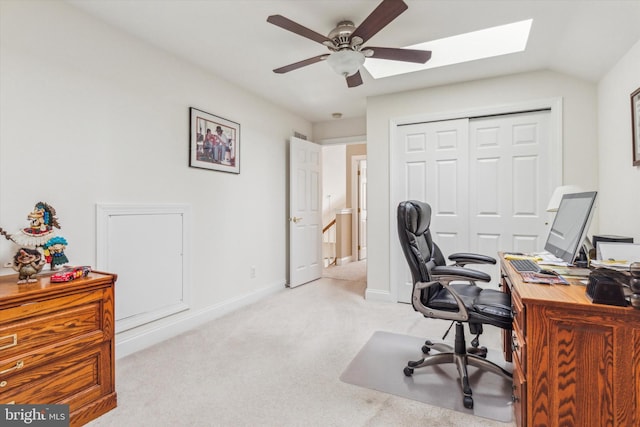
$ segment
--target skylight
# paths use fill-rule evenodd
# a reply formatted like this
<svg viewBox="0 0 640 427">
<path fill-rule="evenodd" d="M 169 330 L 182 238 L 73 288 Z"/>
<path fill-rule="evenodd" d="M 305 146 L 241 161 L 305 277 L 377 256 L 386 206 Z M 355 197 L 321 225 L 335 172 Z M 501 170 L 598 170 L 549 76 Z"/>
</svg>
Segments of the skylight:
<svg viewBox="0 0 640 427">
<path fill-rule="evenodd" d="M 522 21 L 467 33 L 405 47 L 407 48 L 433 51 L 431 58 L 426 64 L 418 64 L 406 62 L 382 60 L 371 58 L 367 59 L 364 66 L 374 79 L 397 75 L 455 64 L 513 53 L 525 51 L 533 19 Z"/>
</svg>

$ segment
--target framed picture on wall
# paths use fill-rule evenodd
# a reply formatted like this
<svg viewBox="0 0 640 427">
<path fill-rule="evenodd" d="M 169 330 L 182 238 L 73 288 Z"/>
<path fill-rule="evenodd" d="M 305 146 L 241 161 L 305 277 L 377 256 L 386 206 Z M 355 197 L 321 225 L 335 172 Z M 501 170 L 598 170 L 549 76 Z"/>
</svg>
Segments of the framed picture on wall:
<svg viewBox="0 0 640 427">
<path fill-rule="evenodd" d="M 191 167 L 240 174 L 240 124 L 191 107 L 190 112 L 190 145 L 189 166 Z"/>
<path fill-rule="evenodd" d="M 640 88 L 639 88 L 631 94 L 631 101 L 632 135 L 633 159 L 633 166 L 640 166 Z"/>
</svg>

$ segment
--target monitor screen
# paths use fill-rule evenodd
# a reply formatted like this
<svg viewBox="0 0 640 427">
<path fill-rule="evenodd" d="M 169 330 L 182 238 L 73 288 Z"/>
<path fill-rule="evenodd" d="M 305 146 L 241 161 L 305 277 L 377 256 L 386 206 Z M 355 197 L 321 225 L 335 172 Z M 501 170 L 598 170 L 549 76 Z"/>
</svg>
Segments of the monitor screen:
<svg viewBox="0 0 640 427">
<path fill-rule="evenodd" d="M 565 194 L 562 199 L 557 212 L 545 245 L 545 250 L 562 259 L 569 264 L 573 263 L 586 236 L 588 230 L 592 215 L 597 192 L 583 192 L 581 193 Z"/>
</svg>

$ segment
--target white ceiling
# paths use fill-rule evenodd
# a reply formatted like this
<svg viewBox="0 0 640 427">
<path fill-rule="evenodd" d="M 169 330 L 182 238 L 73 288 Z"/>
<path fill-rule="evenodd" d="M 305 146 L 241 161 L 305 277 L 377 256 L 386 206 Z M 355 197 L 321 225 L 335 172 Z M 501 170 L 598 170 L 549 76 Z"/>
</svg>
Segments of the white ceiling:
<svg viewBox="0 0 640 427">
<path fill-rule="evenodd" d="M 335 74 L 324 61 L 281 75 L 273 73 L 272 69 L 328 52 L 324 46 L 268 23 L 265 18 L 272 14 L 280 14 L 326 36 L 339 20 L 353 20 L 357 27 L 378 4 L 379 0 L 162 0 L 67 0 L 72 4 L 106 22 L 138 37 L 185 60 L 198 65 L 225 79 L 297 113 L 312 122 L 331 120 L 331 113 L 341 112 L 345 118 L 365 116 L 366 97 L 395 92 L 534 70 L 550 69 L 595 82 L 640 39 L 640 0 L 490 0 L 404 0 L 410 8 L 371 39 L 370 44 L 387 47 L 400 47 L 494 26 L 533 18 L 532 30 L 525 52 L 375 80 L 365 70 L 361 70 L 364 85 L 349 89 L 342 77 Z"/>
</svg>

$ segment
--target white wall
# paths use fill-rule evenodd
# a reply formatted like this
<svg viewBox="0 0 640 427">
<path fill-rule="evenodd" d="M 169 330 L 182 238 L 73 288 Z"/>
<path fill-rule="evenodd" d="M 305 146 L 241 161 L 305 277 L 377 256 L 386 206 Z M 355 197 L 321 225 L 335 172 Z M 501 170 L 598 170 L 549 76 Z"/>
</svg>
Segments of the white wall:
<svg viewBox="0 0 640 427">
<path fill-rule="evenodd" d="M 537 100 L 561 97 L 563 101 L 563 118 L 564 122 L 563 137 L 564 156 L 563 179 L 565 183 L 579 184 L 585 188 L 595 189 L 598 183 L 597 138 L 597 101 L 595 84 L 550 71 L 540 71 L 495 78 L 369 98 L 367 104 L 367 134 L 368 188 L 372 190 L 368 195 L 368 279 L 367 298 L 394 301 L 395 297 L 390 290 L 390 239 L 391 227 L 395 227 L 395 218 L 390 218 L 389 195 L 389 159 L 390 121 L 404 118 L 430 114 L 472 110 Z"/>
<path fill-rule="evenodd" d="M 322 205 L 322 223 L 323 227 L 329 224 L 335 217 L 336 210 L 345 208 L 347 206 L 346 195 L 346 144 L 322 146 L 322 167 L 323 171 L 322 182 L 322 190 L 323 196 Z"/>
<path fill-rule="evenodd" d="M 59 1 L 2 1 L 0 10 L 0 226 L 10 231 L 27 226 L 26 215 L 37 201 L 46 201 L 56 208 L 62 227 L 59 234 L 69 241 L 67 254 L 73 264 L 96 265 L 95 203 L 189 203 L 192 208 L 191 310 L 170 320 L 175 333 L 181 320 L 212 317 L 254 295 L 283 288 L 286 280 L 287 192 L 287 139 L 295 131 L 311 136 L 312 124 L 210 74 L 120 32 Z M 190 106 L 241 123 L 240 175 L 188 168 L 189 110 Z M 0 262 L 8 262 L 17 248 L 3 238 L 0 242 Z M 163 325 L 154 324 L 135 332 L 153 334 Z M 144 265 L 139 268 L 162 269 L 161 259 L 157 265 Z M 256 266 L 256 278 L 249 278 L 251 265 Z M 153 292 L 153 282 L 147 291 Z"/>
<path fill-rule="evenodd" d="M 604 234 L 612 234 L 634 237 L 636 243 L 640 243 L 640 167 L 632 167 L 632 147 L 630 94 L 640 87 L 640 40 L 629 51 L 601 80 L 598 86 L 598 98 L 599 178 L 599 188 L 600 232 Z"/>
<path fill-rule="evenodd" d="M 321 143 L 330 143 L 339 142 L 346 143 L 361 142 L 365 141 L 364 135 L 366 134 L 366 117 L 351 118 L 335 119 L 328 121 L 318 122 L 313 124 L 313 128 L 314 142 Z"/>
</svg>

